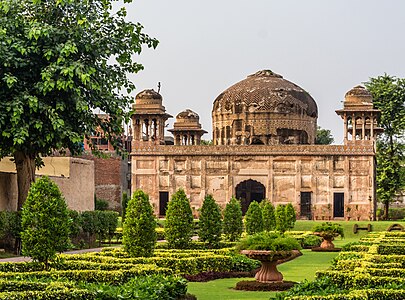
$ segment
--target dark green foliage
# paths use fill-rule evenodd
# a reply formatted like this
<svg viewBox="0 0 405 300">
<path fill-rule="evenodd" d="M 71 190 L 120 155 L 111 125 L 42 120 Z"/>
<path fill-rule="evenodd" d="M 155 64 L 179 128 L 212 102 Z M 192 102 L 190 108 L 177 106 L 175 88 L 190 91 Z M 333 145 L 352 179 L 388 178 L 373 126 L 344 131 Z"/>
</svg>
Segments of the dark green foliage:
<svg viewBox="0 0 405 300">
<path fill-rule="evenodd" d="M 263 222 L 262 211 L 258 202 L 253 200 L 250 204 L 245 216 L 245 226 L 247 234 L 250 235 L 263 231 Z"/>
<path fill-rule="evenodd" d="M 211 195 L 207 195 L 204 199 L 201 209 L 199 219 L 199 231 L 198 229 L 199 240 L 208 243 L 209 246 L 214 248 L 218 247 L 221 239 L 222 227 L 222 218 L 220 208 Z"/>
<path fill-rule="evenodd" d="M 48 177 L 42 177 L 32 185 L 25 203 L 22 210 L 22 231 L 21 235 L 22 243 L 22 250 L 23 254 L 29 256 L 35 261 L 44 262 L 48 267 L 48 261 L 55 258 L 57 252 L 61 252 L 67 249 L 70 245 L 69 235 L 70 233 L 70 220 L 68 210 L 64 199 L 57 185 L 51 181 Z"/>
<path fill-rule="evenodd" d="M 275 212 L 276 222 L 276 230 L 282 233 L 283 233 L 288 229 L 286 213 L 285 205 L 277 205 Z"/>
<path fill-rule="evenodd" d="M 324 223 L 316 225 L 312 228 L 312 231 L 315 232 L 320 233 L 320 236 L 329 238 L 329 237 L 333 238 L 339 236 L 344 237 L 344 233 L 343 228 L 340 224 L 337 223 L 325 222 Z"/>
<path fill-rule="evenodd" d="M 22 0 L 3 0 L 0 7 L 0 83 L 0 151 L 0 158 L 10 155 L 14 156 L 17 169 L 17 179 L 22 184 L 19 193 L 18 207 L 20 208 L 26 197 L 30 183 L 34 180 L 35 162 L 41 162 L 41 156 L 50 155 L 54 149 L 69 149 L 72 154 L 81 153 L 83 137 L 89 138 L 97 127 L 116 148 L 123 131 L 122 121 L 128 120 L 130 112 L 125 111 L 134 98 L 129 94 L 136 88 L 128 76 L 144 68 L 133 59 L 142 51 L 143 46 L 156 47 L 158 42 L 143 33 L 141 24 L 127 21 L 125 4 L 115 7 L 113 0 L 95 0 L 91 1 L 71 0 L 44 0 L 40 1 Z M 109 115 L 108 119 L 101 118 L 93 114 L 96 108 Z"/>
<path fill-rule="evenodd" d="M 300 244 L 296 239 L 288 237 L 283 237 L 280 233 L 272 232 L 262 232 L 252 235 L 248 236 L 244 239 L 237 245 L 237 249 L 242 250 L 264 250 L 281 251 L 300 250 L 301 248 Z"/>
<path fill-rule="evenodd" d="M 328 145 L 333 143 L 334 141 L 334 139 L 332 135 L 331 136 L 331 131 L 327 129 L 323 129 L 319 126 L 318 125 L 316 135 L 315 144 L 322 145 Z"/>
<path fill-rule="evenodd" d="M 291 229 L 290 230 L 294 228 L 296 220 L 296 212 L 292 204 L 290 203 L 288 203 L 285 208 L 286 219 L 286 223 L 287 229 Z"/>
<path fill-rule="evenodd" d="M 185 296 L 187 291 L 187 281 L 180 277 L 174 276 L 153 275 L 147 276 L 137 277 L 122 285 L 117 286 L 113 286 L 105 284 L 87 284 L 82 287 L 97 293 L 97 299 L 100 300 L 127 299 L 137 299 L 160 300 L 164 299 L 171 300 L 181 299 L 181 297 Z"/>
<path fill-rule="evenodd" d="M 243 226 L 242 211 L 240 201 L 233 197 L 232 197 L 230 201 L 226 206 L 224 210 L 223 227 L 223 232 L 227 240 L 232 241 L 239 240 L 241 235 L 243 231 Z"/>
<path fill-rule="evenodd" d="M 191 208 L 189 200 L 186 195 L 183 189 L 179 189 L 172 197 L 168 204 L 168 207 L 166 213 L 165 237 L 168 242 L 170 248 L 183 249 L 187 249 L 191 241 L 191 238 L 193 234 L 193 217 Z"/>
<path fill-rule="evenodd" d="M 156 221 L 153 214 L 153 209 L 149 201 L 149 196 L 141 190 L 136 190 L 133 195 L 132 198 L 128 203 L 125 221 L 123 227 L 123 242 L 124 248 L 131 257 L 135 257 L 144 256 L 148 257 L 153 255 L 157 237 L 155 229 L 156 227 Z"/>
<path fill-rule="evenodd" d="M 317 247 L 321 245 L 322 239 L 320 237 L 310 234 L 312 235 L 305 236 L 302 242 L 302 246 L 306 248 Z"/>
<path fill-rule="evenodd" d="M 275 230 L 276 226 L 275 210 L 274 206 L 269 200 L 265 199 L 260 203 L 261 205 L 263 221 L 263 229 L 266 231 L 271 231 Z"/>
<path fill-rule="evenodd" d="M 103 199 L 95 198 L 95 210 L 98 210 L 103 211 L 107 210 L 109 206 L 108 201 Z"/>
<path fill-rule="evenodd" d="M 374 107 L 381 111 L 381 115 L 379 119 L 379 126 L 383 128 L 384 132 L 378 137 L 377 148 L 377 175 L 376 179 L 377 187 L 377 197 L 380 202 L 384 204 L 384 215 L 386 219 L 389 211 L 389 206 L 391 202 L 395 201 L 395 197 L 400 191 L 404 189 L 405 181 L 405 147 L 404 143 L 405 125 L 405 79 L 391 76 L 386 74 L 371 79 L 365 85 L 372 94 Z"/>
<path fill-rule="evenodd" d="M 70 220 L 70 237 L 77 237 L 80 233 L 82 225 L 82 219 L 80 215 L 77 211 L 72 210 L 68 210 Z"/>
<path fill-rule="evenodd" d="M 130 199 L 128 196 L 129 195 L 125 192 L 123 192 L 122 195 L 122 202 L 121 204 L 122 208 L 122 212 L 121 216 L 122 218 L 122 222 L 126 221 L 125 220 L 126 211 L 128 203 Z"/>
<path fill-rule="evenodd" d="M 113 211 L 86 211 L 81 213 L 81 220 L 82 228 L 83 232 L 87 235 L 87 243 L 92 244 L 93 242 L 92 237 L 97 234 L 101 244 L 101 240 L 107 238 L 107 236 L 110 240 L 115 231 L 118 223 L 118 213 Z"/>
</svg>

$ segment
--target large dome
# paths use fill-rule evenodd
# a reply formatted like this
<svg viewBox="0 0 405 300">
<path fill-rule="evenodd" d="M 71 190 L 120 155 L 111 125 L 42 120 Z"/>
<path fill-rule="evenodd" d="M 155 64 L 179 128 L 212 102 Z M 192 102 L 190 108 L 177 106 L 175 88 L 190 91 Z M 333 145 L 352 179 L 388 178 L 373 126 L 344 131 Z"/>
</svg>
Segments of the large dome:
<svg viewBox="0 0 405 300">
<path fill-rule="evenodd" d="M 215 100 L 212 113 L 215 144 L 310 144 L 314 143 L 316 131 L 317 106 L 313 98 L 303 89 L 279 75 L 269 70 L 263 70 L 249 76 L 245 79 L 233 85 L 220 94 Z"/>
<path fill-rule="evenodd" d="M 249 76 L 245 79 L 233 85 L 220 94 L 214 102 L 214 111 L 229 111 L 242 112 L 246 110 L 251 112 L 254 111 L 274 111 L 289 112 L 295 110 L 299 110 L 312 117 L 317 117 L 317 106 L 314 100 L 305 90 L 293 83 L 285 79 L 280 75 L 268 70 L 263 70 Z M 288 107 L 284 104 L 290 103 Z"/>
</svg>

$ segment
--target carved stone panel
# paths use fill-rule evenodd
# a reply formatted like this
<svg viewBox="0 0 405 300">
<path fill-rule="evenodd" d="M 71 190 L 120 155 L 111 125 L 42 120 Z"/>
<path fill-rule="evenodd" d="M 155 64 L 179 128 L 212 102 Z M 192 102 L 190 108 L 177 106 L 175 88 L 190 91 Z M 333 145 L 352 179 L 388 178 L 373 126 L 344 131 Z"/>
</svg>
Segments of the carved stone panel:
<svg viewBox="0 0 405 300">
<path fill-rule="evenodd" d="M 175 175 L 175 178 L 176 190 L 180 188 L 185 188 L 187 183 L 187 176 L 185 175 Z"/>
<path fill-rule="evenodd" d="M 295 172 L 295 168 L 296 162 L 295 160 L 291 160 L 287 161 L 273 161 L 273 168 L 274 172 L 279 173 L 288 173 Z"/>
<path fill-rule="evenodd" d="M 350 176 L 350 187 L 351 193 L 350 202 L 364 202 L 368 200 L 369 196 L 372 196 L 369 190 L 371 183 L 371 178 L 368 176 L 364 176 L 358 175 L 360 176 Z"/>
<path fill-rule="evenodd" d="M 186 167 L 186 161 L 184 160 L 175 160 L 174 163 L 174 169 L 176 172 L 180 172 L 185 171 Z"/>
<path fill-rule="evenodd" d="M 169 176 L 165 175 L 163 176 L 159 176 L 159 185 L 161 188 L 165 188 L 169 187 L 169 183 L 170 181 Z"/>
<path fill-rule="evenodd" d="M 336 188 L 344 188 L 345 180 L 345 176 L 334 176 L 333 181 L 333 187 Z"/>
<path fill-rule="evenodd" d="M 295 192 L 295 176 L 285 176 L 275 175 L 273 179 L 274 191 L 274 193 L 273 198 L 275 202 L 289 202 L 294 201 L 296 197 Z"/>
<path fill-rule="evenodd" d="M 301 173 L 306 174 L 311 174 L 312 172 L 312 166 L 313 162 L 310 160 L 302 160 L 300 164 L 301 172 Z"/>
<path fill-rule="evenodd" d="M 191 169 L 194 170 L 201 170 L 201 160 L 192 160 L 191 163 Z"/>
<path fill-rule="evenodd" d="M 201 188 L 201 176 L 191 176 L 191 188 Z"/>
<path fill-rule="evenodd" d="M 136 161 L 137 169 L 154 169 L 155 167 L 154 160 L 138 160 Z"/>
<path fill-rule="evenodd" d="M 312 175 L 302 175 L 301 178 L 301 188 L 311 188 L 312 184 Z"/>
<path fill-rule="evenodd" d="M 159 170 L 163 171 L 167 171 L 169 168 L 169 161 L 167 160 L 160 160 L 159 163 Z"/>
<path fill-rule="evenodd" d="M 316 196 L 317 194 L 315 201 L 317 203 L 327 203 L 329 199 L 329 186 L 328 188 L 329 182 L 329 177 L 327 176 L 318 176 L 320 175 L 316 176 Z"/>
</svg>

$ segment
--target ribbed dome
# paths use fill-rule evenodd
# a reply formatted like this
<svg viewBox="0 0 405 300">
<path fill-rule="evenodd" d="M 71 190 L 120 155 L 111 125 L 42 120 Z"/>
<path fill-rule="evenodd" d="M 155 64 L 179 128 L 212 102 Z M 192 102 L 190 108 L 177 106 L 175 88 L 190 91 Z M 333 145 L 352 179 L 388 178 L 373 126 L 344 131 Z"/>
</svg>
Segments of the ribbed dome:
<svg viewBox="0 0 405 300">
<path fill-rule="evenodd" d="M 158 93 L 152 89 L 145 89 L 136 95 L 136 99 L 155 99 L 162 100 L 162 96 Z"/>
<path fill-rule="evenodd" d="M 189 109 L 187 109 L 177 114 L 176 119 L 188 119 L 199 121 L 199 115 L 193 111 Z"/>
<path fill-rule="evenodd" d="M 356 86 L 350 90 L 345 94 L 345 101 L 354 102 L 361 102 L 372 103 L 372 94 L 363 86 L 360 85 Z"/>
<path fill-rule="evenodd" d="M 304 90 L 295 84 L 285 79 L 281 76 L 269 70 L 263 70 L 249 76 L 245 79 L 228 88 L 217 97 L 214 102 L 213 112 L 225 111 L 238 113 L 245 112 L 263 111 L 286 113 L 303 113 L 312 117 L 317 117 L 317 106 L 313 98 Z"/>
</svg>

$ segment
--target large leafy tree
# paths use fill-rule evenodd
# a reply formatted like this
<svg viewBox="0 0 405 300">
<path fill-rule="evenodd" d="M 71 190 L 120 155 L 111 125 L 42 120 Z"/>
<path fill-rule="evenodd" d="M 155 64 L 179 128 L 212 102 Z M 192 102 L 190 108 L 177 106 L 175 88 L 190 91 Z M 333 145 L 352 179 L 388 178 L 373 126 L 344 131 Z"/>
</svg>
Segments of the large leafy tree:
<svg viewBox="0 0 405 300">
<path fill-rule="evenodd" d="M 201 241 L 208 243 L 208 247 L 214 248 L 219 246 L 221 240 L 222 226 L 222 218 L 221 211 L 219 205 L 215 201 L 212 195 L 206 195 L 203 202 L 200 213 L 199 220 L 199 229 L 198 234 Z"/>
<path fill-rule="evenodd" d="M 368 90 L 372 93 L 374 105 L 374 107 L 379 109 L 382 113 L 378 124 L 385 130 L 379 137 L 377 143 L 377 196 L 380 202 L 384 203 L 384 214 L 387 218 L 390 203 L 394 200 L 396 195 L 404 188 L 405 181 L 404 170 L 405 163 L 404 156 L 405 145 L 404 144 L 405 122 L 405 79 L 398 78 L 385 74 L 385 75 L 372 78 L 365 84 Z"/>
<path fill-rule="evenodd" d="M 80 152 L 83 137 L 89 137 L 95 128 L 99 128 L 116 146 L 122 129 L 122 122 L 129 116 L 125 111 L 133 99 L 123 92 L 130 93 L 135 87 L 128 77 L 128 73 L 137 73 L 143 66 L 133 61 L 133 56 L 140 53 L 143 45 L 155 48 L 158 42 L 142 32 L 142 26 L 125 20 L 126 11 L 124 7 L 113 13 L 112 8 L 113 0 L 0 0 L 0 158 L 10 155 L 14 157 L 17 171 L 18 191 L 18 208 L 22 206 L 34 177 L 36 164 L 40 166 L 40 156 L 49 155 L 53 150 L 69 149 L 72 154 Z M 93 112 L 97 107 L 109 115 L 108 120 L 101 120 Z"/>
</svg>

